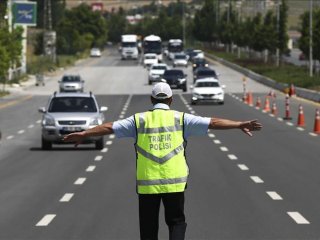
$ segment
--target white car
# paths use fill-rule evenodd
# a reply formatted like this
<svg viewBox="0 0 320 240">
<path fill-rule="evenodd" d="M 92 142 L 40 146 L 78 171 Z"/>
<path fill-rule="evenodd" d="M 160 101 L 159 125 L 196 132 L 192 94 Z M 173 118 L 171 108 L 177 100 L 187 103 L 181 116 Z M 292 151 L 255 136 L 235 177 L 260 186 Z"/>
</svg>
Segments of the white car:
<svg viewBox="0 0 320 240">
<path fill-rule="evenodd" d="M 173 65 L 174 67 L 178 66 L 182 66 L 187 67 L 188 65 L 188 58 L 186 54 L 180 53 L 179 54 L 175 54 L 173 60 Z"/>
<path fill-rule="evenodd" d="M 144 59 L 143 63 L 144 67 L 149 67 L 154 64 L 157 64 L 158 63 L 158 59 L 157 54 L 151 53 L 146 53 L 148 54 L 144 54 Z"/>
<path fill-rule="evenodd" d="M 92 48 L 90 52 L 90 56 L 93 57 L 101 57 L 101 52 L 99 48 Z"/>
<path fill-rule="evenodd" d="M 224 90 L 225 86 L 224 85 L 220 86 L 219 81 L 215 78 L 203 78 L 196 81 L 193 87 L 192 95 L 191 104 L 195 104 L 201 102 L 215 102 L 220 104 L 224 104 Z"/>
<path fill-rule="evenodd" d="M 157 63 L 159 64 L 154 64 L 150 67 L 148 75 L 148 82 L 150 86 L 153 82 L 160 82 L 163 74 L 164 74 L 165 70 L 169 69 L 168 65 L 164 63 Z"/>
</svg>

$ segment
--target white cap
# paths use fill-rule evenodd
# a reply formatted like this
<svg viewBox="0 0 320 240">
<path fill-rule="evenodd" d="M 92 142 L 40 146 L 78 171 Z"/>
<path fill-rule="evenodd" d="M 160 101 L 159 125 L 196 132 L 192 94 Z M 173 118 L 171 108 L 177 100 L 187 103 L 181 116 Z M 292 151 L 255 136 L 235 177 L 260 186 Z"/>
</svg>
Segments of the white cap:
<svg viewBox="0 0 320 240">
<path fill-rule="evenodd" d="M 155 84 L 152 90 L 152 97 L 156 99 L 164 99 L 172 97 L 172 91 L 170 87 L 167 83 L 160 82 L 160 83 Z"/>
</svg>

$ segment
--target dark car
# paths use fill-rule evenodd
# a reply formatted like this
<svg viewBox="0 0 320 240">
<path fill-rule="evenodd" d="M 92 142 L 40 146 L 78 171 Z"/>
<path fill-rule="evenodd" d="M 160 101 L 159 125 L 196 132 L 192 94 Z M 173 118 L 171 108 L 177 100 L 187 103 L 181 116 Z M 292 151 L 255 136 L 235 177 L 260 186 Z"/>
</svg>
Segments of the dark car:
<svg viewBox="0 0 320 240">
<path fill-rule="evenodd" d="M 194 72 L 197 68 L 202 67 L 208 67 L 208 65 L 207 61 L 203 58 L 194 58 L 193 61 L 192 68 L 193 66 L 193 70 Z"/>
<path fill-rule="evenodd" d="M 193 82 L 194 82 L 198 79 L 212 77 L 216 79 L 218 79 L 218 74 L 212 69 L 208 67 L 200 67 L 196 69 L 193 74 Z"/>
<path fill-rule="evenodd" d="M 187 76 L 182 70 L 178 69 L 169 69 L 171 70 L 166 70 L 163 75 L 162 78 L 164 80 L 169 84 L 171 88 L 176 89 L 182 89 L 184 93 L 185 92 L 187 91 L 187 81 L 186 76 Z"/>
</svg>

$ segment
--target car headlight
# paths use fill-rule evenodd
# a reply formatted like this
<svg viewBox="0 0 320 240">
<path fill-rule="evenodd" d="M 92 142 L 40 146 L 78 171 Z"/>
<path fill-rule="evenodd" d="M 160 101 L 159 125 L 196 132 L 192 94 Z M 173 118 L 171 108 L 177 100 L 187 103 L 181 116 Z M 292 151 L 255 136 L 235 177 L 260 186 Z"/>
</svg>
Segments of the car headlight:
<svg viewBox="0 0 320 240">
<path fill-rule="evenodd" d="M 93 120 L 92 118 L 89 124 L 90 125 L 98 125 L 102 124 L 102 123 L 101 119 L 97 118 L 93 118 Z"/>
<path fill-rule="evenodd" d="M 42 125 L 47 126 L 55 126 L 55 121 L 53 117 L 49 116 L 46 116 L 43 118 Z"/>
<path fill-rule="evenodd" d="M 180 83 L 182 83 L 186 81 L 186 79 L 184 78 L 182 79 L 178 79 Z"/>
</svg>

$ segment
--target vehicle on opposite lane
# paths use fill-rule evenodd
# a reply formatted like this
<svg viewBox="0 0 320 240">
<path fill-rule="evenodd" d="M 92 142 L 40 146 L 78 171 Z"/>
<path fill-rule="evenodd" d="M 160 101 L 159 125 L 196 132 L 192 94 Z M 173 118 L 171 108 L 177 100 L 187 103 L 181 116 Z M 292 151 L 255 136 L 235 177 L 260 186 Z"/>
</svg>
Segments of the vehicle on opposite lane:
<svg viewBox="0 0 320 240">
<path fill-rule="evenodd" d="M 196 104 L 200 102 L 215 102 L 220 104 L 224 104 L 224 90 L 222 90 L 226 87 L 224 85 L 220 86 L 219 82 L 217 79 L 210 77 L 212 78 L 205 78 L 197 80 L 192 88 L 192 95 L 191 104 Z"/>
<path fill-rule="evenodd" d="M 61 138 L 65 135 L 74 132 L 79 132 L 96 126 L 100 124 L 104 121 L 104 116 L 103 112 L 107 110 L 107 107 L 99 107 L 95 97 L 92 93 L 55 93 L 50 98 L 47 107 L 40 107 L 38 112 L 43 113 L 42 122 L 41 147 L 45 150 L 49 150 L 52 148 L 52 144 L 57 144 L 64 143 Z M 85 140 L 84 143 L 95 143 L 96 149 L 102 149 L 104 146 L 104 141 L 103 137 L 92 137 Z"/>
<path fill-rule="evenodd" d="M 59 85 L 59 88 L 60 92 L 83 92 L 84 90 L 84 81 L 81 77 L 80 75 L 64 75 L 61 80 L 58 81 Z"/>
<path fill-rule="evenodd" d="M 164 81 L 169 84 L 172 89 L 182 89 L 184 93 L 185 92 L 187 91 L 187 75 L 180 69 L 170 69 L 165 71 L 162 77 L 162 81 Z"/>
<path fill-rule="evenodd" d="M 196 80 L 203 78 L 214 77 L 212 78 L 218 79 L 219 74 L 216 73 L 216 71 L 208 67 L 200 67 L 196 69 L 193 73 L 193 82 L 195 83 Z"/>
<path fill-rule="evenodd" d="M 157 63 L 159 64 L 154 64 L 150 67 L 148 75 L 148 82 L 150 86 L 153 82 L 160 82 L 163 75 L 165 71 L 169 69 L 168 65 L 164 63 Z"/>
</svg>

